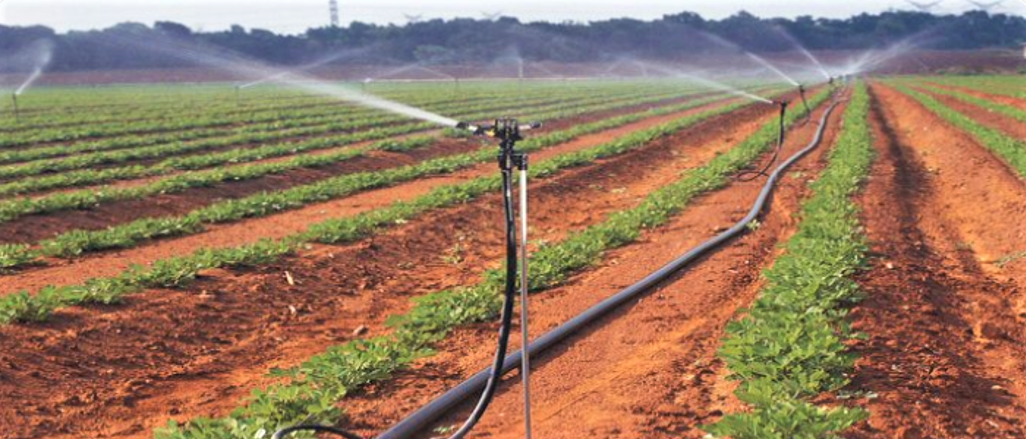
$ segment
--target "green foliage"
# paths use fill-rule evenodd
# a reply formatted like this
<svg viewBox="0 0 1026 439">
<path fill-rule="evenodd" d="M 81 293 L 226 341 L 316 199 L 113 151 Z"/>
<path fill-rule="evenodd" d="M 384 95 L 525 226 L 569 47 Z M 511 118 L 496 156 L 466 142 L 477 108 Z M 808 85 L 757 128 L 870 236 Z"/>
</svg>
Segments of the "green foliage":
<svg viewBox="0 0 1026 439">
<path fill-rule="evenodd" d="M 154 145 L 147 146 L 145 141 L 133 135 L 126 140 L 116 138 L 98 141 L 93 144 L 41 148 L 0 153 L 0 159 L 36 159 L 58 154 L 63 155 L 82 150 L 99 152 L 88 154 L 80 154 L 56 160 L 41 160 L 0 167 L 0 178 L 26 177 L 61 171 L 60 175 L 45 175 L 0 184 L 0 195 L 12 195 L 52 189 L 102 183 L 114 180 L 159 176 L 183 170 L 195 170 L 228 164 L 236 164 L 316 150 L 339 147 L 359 142 L 376 140 L 431 129 L 434 125 L 420 122 L 410 123 L 399 116 L 372 114 L 359 118 L 343 118 L 349 111 L 321 116 L 316 124 L 305 126 L 311 122 L 300 114 L 287 114 L 287 118 L 267 125 L 247 125 L 233 134 L 218 136 L 196 134 L 199 140 L 162 138 Z M 501 99 L 499 103 L 485 101 L 470 105 L 461 101 L 446 107 L 430 105 L 426 107 L 464 118 L 486 117 L 494 112 L 507 110 L 513 104 L 544 113 L 568 113 L 598 110 L 682 96 L 680 91 L 641 95 L 619 94 L 580 97 L 581 91 L 574 90 L 565 99 L 550 95 L 531 95 L 510 99 Z M 151 166 L 129 166 L 118 168 L 84 169 L 92 166 L 115 164 L 144 159 L 155 159 L 225 148 L 234 148 L 226 151 L 167 158 Z M 255 143 L 265 143 L 259 147 L 247 147 Z M 188 137 L 187 133 L 178 136 Z"/>
<path fill-rule="evenodd" d="M 739 439 L 749 438 L 770 439 L 812 439 L 839 438 L 835 433 L 846 429 L 865 418 L 864 411 L 842 407 L 834 409 L 823 408 L 801 400 L 775 394 L 763 395 L 753 394 L 760 389 L 751 389 L 738 392 L 742 400 L 756 407 L 752 413 L 726 415 L 721 421 L 704 429 L 715 436 Z"/>
<path fill-rule="evenodd" d="M 204 225 L 222 223 L 271 214 L 301 207 L 308 204 L 347 196 L 359 191 L 395 184 L 432 174 L 447 173 L 493 159 L 493 147 L 483 147 L 477 152 L 447 156 L 393 169 L 344 175 L 276 192 L 263 192 L 239 199 L 221 201 L 181 216 L 142 219 L 101 230 L 73 230 L 41 242 L 39 253 L 46 256 L 71 257 L 94 251 L 133 247 L 143 240 L 192 234 L 204 231 Z M 348 160 L 374 150 L 406 151 L 433 144 L 433 137 L 415 137 L 404 140 L 385 140 L 367 147 L 343 150 L 332 154 L 299 156 L 286 161 L 228 168 L 171 177 L 141 188 L 128 189 L 118 194 L 80 192 L 91 205 L 104 198 L 136 198 L 152 193 L 170 193 L 192 187 L 212 185 L 224 181 L 249 179 L 299 168 L 309 168 Z M 528 150 L 536 150 L 564 142 L 583 135 L 636 121 L 642 118 L 681 110 L 712 102 L 714 98 L 694 99 L 688 102 L 602 120 L 547 134 L 525 143 Z M 6 259 L 8 268 L 31 262 L 38 250 L 23 248 L 10 250 Z M 49 201 L 60 205 L 68 194 L 60 194 L 53 197 L 40 199 L 33 203 L 41 205 Z M 12 208 L 21 215 L 33 208 L 29 206 Z M 71 203 L 78 204 L 85 201 L 75 199 Z M 0 212 L 5 207 L 0 202 Z M 571 114 L 578 110 L 567 110 Z"/>
<path fill-rule="evenodd" d="M 998 103 L 991 100 L 981 98 L 965 93 L 946 89 L 926 84 L 925 88 L 931 92 L 946 96 L 953 97 L 961 101 L 984 108 L 993 112 L 1013 118 L 1021 122 L 1026 122 L 1026 111 L 1015 107 Z"/>
<path fill-rule="evenodd" d="M 158 439 L 225 438 L 247 438 L 252 429 L 241 435 L 228 426 L 248 425 L 268 431 L 289 424 L 281 419 L 321 419 L 338 417 L 327 412 L 332 405 L 298 405 L 289 403 L 299 395 L 321 402 L 326 394 L 338 401 L 358 386 L 388 378 L 395 371 L 432 352 L 431 345 L 441 340 L 457 327 L 494 318 L 500 312 L 504 270 L 489 270 L 479 284 L 434 293 L 414 300 L 413 308 L 406 314 L 389 319 L 392 335 L 350 342 L 313 357 L 295 369 L 274 371 L 275 376 L 290 378 L 292 382 L 271 387 L 226 418 L 218 420 L 201 419 L 185 425 L 172 424 L 157 433 Z M 560 243 L 546 244 L 532 255 L 532 290 L 551 288 L 574 272 L 597 262 L 603 252 L 626 244 L 638 238 L 640 229 L 651 228 L 664 224 L 696 195 L 724 185 L 728 175 L 752 163 L 774 143 L 777 122 L 770 122 L 729 152 L 718 157 L 705 166 L 685 175 L 678 181 L 656 191 L 637 207 L 611 215 L 607 220 L 572 236 Z M 578 165 L 602 156 L 621 153 L 694 124 L 703 117 L 697 115 L 631 134 L 618 140 L 587 150 L 562 156 L 535 164 L 533 172 L 544 175 L 562 167 Z M 810 105 L 822 103 L 829 95 L 821 93 L 811 99 Z M 802 115 L 796 113 L 789 116 L 788 123 L 792 123 Z M 210 426 L 221 426 L 220 432 Z"/>
<path fill-rule="evenodd" d="M 803 204 L 798 232 L 784 245 L 786 251 L 765 274 L 767 285 L 746 316 L 728 325 L 727 334 L 719 353 L 740 385 L 737 396 L 753 408 L 748 412 L 728 415 L 718 422 L 702 428 L 717 436 L 738 439 L 796 438 L 815 439 L 829 438 L 867 416 L 859 409 L 817 407 L 803 400 L 826 392 L 835 391 L 849 384 L 846 375 L 853 367 L 855 356 L 848 352 L 844 342 L 852 336 L 845 319 L 845 308 L 860 298 L 859 286 L 849 278 L 864 265 L 867 248 L 859 227 L 856 204 L 850 199 L 868 173 L 872 158 L 872 148 L 868 123 L 869 97 L 864 85 L 859 84 L 855 88 L 840 134 L 821 177 L 812 186 L 813 196 Z"/>
<path fill-rule="evenodd" d="M 294 250 L 301 242 L 357 239 L 381 227 L 451 203 L 465 201 L 498 187 L 497 177 L 482 177 L 469 182 L 442 187 L 409 203 L 399 203 L 383 210 L 376 210 L 351 218 L 332 220 L 311 226 L 307 233 L 277 241 L 266 241 L 236 248 L 202 249 L 192 254 L 156 261 L 149 267 L 135 267 L 117 277 L 91 279 L 84 285 L 63 286 L 55 289 L 54 298 L 38 304 L 48 314 L 60 306 L 117 302 L 123 295 L 148 287 L 178 287 L 192 281 L 201 271 L 214 268 L 267 263 Z M 196 211 L 188 216 L 190 222 L 177 229 L 171 227 L 175 219 L 148 220 L 94 232 L 81 232 L 67 238 L 60 237 L 42 247 L 49 253 L 74 253 L 97 248 L 103 244 L 121 245 L 141 236 L 152 237 L 164 231 L 187 230 L 188 224 L 220 222 L 279 211 L 311 201 L 321 201 L 351 193 L 359 188 L 368 188 L 431 173 L 438 173 L 494 158 L 494 148 L 488 147 L 473 153 L 440 158 L 381 172 L 351 174 L 274 193 L 263 193 L 250 197 L 218 203 Z M 598 158 L 620 153 L 641 146 L 648 141 L 684 128 L 706 118 L 738 108 L 742 104 L 733 104 L 668 123 L 652 129 L 630 135 L 630 142 L 617 141 L 582 151 L 562 155 L 535 165 L 533 172 L 540 177 L 551 175 L 559 169 L 585 164 Z M 715 97 L 616 117 L 536 137 L 521 144 L 523 151 L 535 151 L 592 132 L 618 126 L 653 115 L 671 112 L 712 101 Z M 11 321 L 22 320 L 20 313 L 34 314 L 34 308 L 11 303 Z M 138 230 L 134 224 L 144 224 Z"/>
<path fill-rule="evenodd" d="M 6 269 L 13 268 L 30 264 L 37 256 L 36 252 L 28 245 L 18 244 L 0 244 L 0 269 Z"/>
<path fill-rule="evenodd" d="M 944 105 L 932 97 L 899 84 L 898 89 L 908 95 L 945 120 L 968 133 L 980 143 L 1003 159 L 1023 177 L 1026 177 L 1026 143 L 1005 134 L 999 130 L 985 126 L 974 120 L 970 117 Z"/>
</svg>

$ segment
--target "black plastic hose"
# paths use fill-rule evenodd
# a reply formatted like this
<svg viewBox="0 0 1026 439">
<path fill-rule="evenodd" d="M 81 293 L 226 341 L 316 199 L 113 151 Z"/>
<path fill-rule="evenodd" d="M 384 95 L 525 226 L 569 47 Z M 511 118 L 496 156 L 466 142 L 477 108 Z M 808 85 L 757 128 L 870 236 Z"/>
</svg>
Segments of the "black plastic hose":
<svg viewBox="0 0 1026 439">
<path fill-rule="evenodd" d="M 705 242 L 634 284 L 606 299 L 537 339 L 528 346 L 529 355 L 535 356 L 572 335 L 607 314 L 663 282 L 696 260 L 734 238 L 746 232 L 748 224 L 757 218 L 768 202 L 778 180 L 789 167 L 815 149 L 822 140 L 827 120 L 839 102 L 833 102 L 823 115 L 814 137 L 809 145 L 781 164 L 770 176 L 756 201 L 747 215 L 728 230 Z M 479 372 L 470 378 L 419 409 L 380 435 L 375 439 L 407 439 L 415 435 L 471 396 L 487 386 L 495 386 L 493 367 Z M 517 351 L 510 355 L 502 366 L 500 376 L 516 368 L 521 361 L 522 351 Z"/>
<path fill-rule="evenodd" d="M 473 429 L 483 416 L 494 397 L 502 376 L 507 370 L 505 366 L 517 287 L 518 267 L 518 254 L 512 191 L 512 157 L 502 156 L 500 160 L 504 206 L 504 219 L 506 246 L 506 272 L 504 288 L 504 297 L 498 343 L 493 365 L 488 371 L 483 391 L 477 405 L 471 415 L 449 439 L 462 439 Z M 305 431 L 329 433 L 349 439 L 364 439 L 355 434 L 339 428 L 314 424 L 308 424 L 284 428 L 273 434 L 272 439 L 282 439 L 295 432 Z M 513 152 L 513 143 L 504 144 L 504 151 Z"/>
<path fill-rule="evenodd" d="M 517 248 L 512 195 L 512 172 L 508 169 L 502 170 L 507 258 L 506 256 L 506 276 L 504 288 L 504 298 L 499 335 L 498 345 L 492 367 L 488 371 L 488 378 L 483 392 L 472 414 L 456 432 L 449 439 L 461 439 L 466 436 L 483 416 L 492 400 L 505 371 L 505 361 L 512 324 L 512 319 L 517 283 Z"/>
</svg>

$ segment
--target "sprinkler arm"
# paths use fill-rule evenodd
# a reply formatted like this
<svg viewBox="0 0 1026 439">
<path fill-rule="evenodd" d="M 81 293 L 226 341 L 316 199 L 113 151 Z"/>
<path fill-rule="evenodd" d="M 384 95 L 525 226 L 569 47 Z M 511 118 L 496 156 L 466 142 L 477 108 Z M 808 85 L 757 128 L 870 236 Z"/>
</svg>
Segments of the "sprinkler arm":
<svg viewBox="0 0 1026 439">
<path fill-rule="evenodd" d="M 774 100 L 771 104 L 778 106 L 780 111 L 780 116 L 782 117 L 785 115 L 787 107 L 790 105 L 790 102 L 785 100 Z"/>
<path fill-rule="evenodd" d="M 513 136 L 519 137 L 519 131 L 526 131 L 541 128 L 543 123 L 538 122 L 534 122 L 526 124 L 517 124 L 517 121 L 513 119 L 498 119 L 491 125 L 474 125 L 467 122 L 458 122 L 454 128 L 469 131 L 474 135 L 504 139 L 504 140 Z M 519 138 L 514 140 L 520 140 Z"/>
</svg>

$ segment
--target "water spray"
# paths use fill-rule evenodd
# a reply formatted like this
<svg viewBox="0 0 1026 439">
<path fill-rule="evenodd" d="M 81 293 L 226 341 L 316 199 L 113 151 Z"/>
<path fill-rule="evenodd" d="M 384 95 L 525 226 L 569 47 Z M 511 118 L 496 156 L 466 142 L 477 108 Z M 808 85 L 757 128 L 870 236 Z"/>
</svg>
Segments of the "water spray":
<svg viewBox="0 0 1026 439">
<path fill-rule="evenodd" d="M 520 124 L 516 119 L 502 118 L 489 125 L 475 125 L 465 122 L 457 122 L 454 128 L 467 131 L 475 135 L 499 139 L 498 167 L 502 176 L 502 185 L 506 257 L 505 266 L 504 300 L 501 312 L 499 336 L 495 356 L 487 384 L 471 415 L 449 439 L 462 439 L 473 429 L 483 416 L 493 399 L 503 373 L 503 366 L 506 359 L 519 280 L 522 346 L 530 346 L 529 334 L 528 293 L 529 283 L 527 266 L 528 260 L 527 238 L 528 228 L 528 153 L 516 150 L 516 143 L 523 139 L 522 132 L 542 127 L 540 123 Z M 273 435 L 272 439 L 282 439 L 294 432 L 305 431 L 329 433 L 349 439 L 363 439 L 354 434 L 334 427 L 319 425 L 299 425 L 281 429 Z M 525 351 L 521 358 L 522 384 L 524 393 L 526 438 L 531 439 L 530 357 Z M 519 205 L 521 237 L 518 249 L 516 221 L 513 198 L 513 169 L 519 170 Z"/>
<path fill-rule="evenodd" d="M 751 59 L 762 65 L 785 80 L 796 87 L 801 85 L 795 80 L 771 63 L 763 58 L 750 52 L 743 50 L 744 54 Z"/>
<path fill-rule="evenodd" d="M 43 40 L 33 43 L 32 50 L 36 50 L 33 69 L 30 75 L 23 82 L 12 94 L 13 113 L 17 121 L 20 121 L 20 115 L 18 103 L 18 97 L 30 88 L 43 74 L 46 67 L 51 62 L 53 46 L 51 42 L 47 40 Z"/>
<path fill-rule="evenodd" d="M 774 26 L 773 28 L 791 44 L 795 48 L 801 53 L 815 66 L 819 73 L 823 75 L 828 81 L 832 81 L 832 77 L 819 60 L 796 39 L 781 26 Z"/>
</svg>

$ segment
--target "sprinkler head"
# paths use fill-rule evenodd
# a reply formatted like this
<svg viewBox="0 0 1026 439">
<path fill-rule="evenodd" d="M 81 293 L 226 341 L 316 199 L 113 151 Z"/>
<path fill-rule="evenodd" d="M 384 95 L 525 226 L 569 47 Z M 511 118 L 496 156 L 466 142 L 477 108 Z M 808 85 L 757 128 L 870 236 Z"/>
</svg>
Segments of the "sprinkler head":
<svg viewBox="0 0 1026 439">
<path fill-rule="evenodd" d="M 775 100 L 774 99 L 773 104 L 778 106 L 779 108 L 779 112 L 781 117 L 783 117 L 786 112 L 787 108 L 790 104 L 790 102 L 785 100 Z"/>
<path fill-rule="evenodd" d="M 476 125 L 466 122 L 458 122 L 455 127 L 457 129 L 466 130 L 471 132 L 475 135 L 479 135 L 497 138 L 503 140 L 521 140 L 520 132 L 535 129 L 541 128 L 542 124 L 539 122 L 533 122 L 526 124 L 519 124 L 516 119 L 506 118 L 495 119 L 492 125 Z"/>
</svg>

